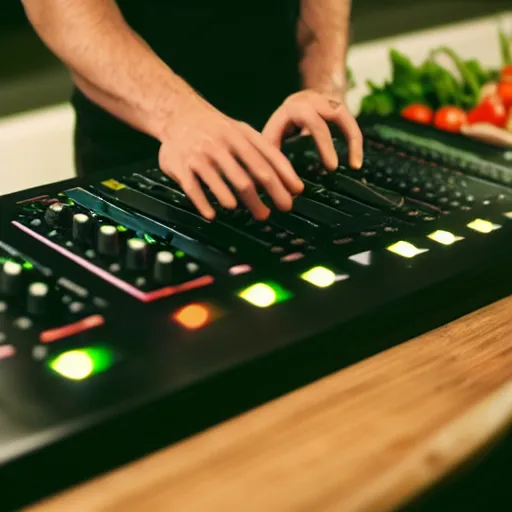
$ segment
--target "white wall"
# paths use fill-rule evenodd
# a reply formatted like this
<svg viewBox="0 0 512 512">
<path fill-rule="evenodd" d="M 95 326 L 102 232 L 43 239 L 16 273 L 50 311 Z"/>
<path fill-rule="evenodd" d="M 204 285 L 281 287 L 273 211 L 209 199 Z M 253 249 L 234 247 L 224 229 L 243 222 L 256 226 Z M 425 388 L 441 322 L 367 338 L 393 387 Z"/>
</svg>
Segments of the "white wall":
<svg viewBox="0 0 512 512">
<path fill-rule="evenodd" d="M 6 118 L 0 121 L 0 194 L 72 177 L 74 172 L 72 143 L 73 133 L 73 113 L 69 105 L 65 104 L 54 107 Z M 464 58 L 476 58 L 489 66 L 498 66 L 500 62 L 500 54 L 497 35 L 499 18 L 493 17 L 416 33 L 410 35 L 354 46 L 349 54 L 349 64 L 353 71 L 358 85 L 349 95 L 348 102 L 351 109 L 356 113 L 361 99 L 367 91 L 365 81 L 369 79 L 379 84 L 389 76 L 389 49 L 393 47 L 407 54 L 418 64 L 425 59 L 432 48 L 442 45 L 449 46 Z M 505 28 L 512 32 L 512 11 L 500 17 Z"/>
</svg>

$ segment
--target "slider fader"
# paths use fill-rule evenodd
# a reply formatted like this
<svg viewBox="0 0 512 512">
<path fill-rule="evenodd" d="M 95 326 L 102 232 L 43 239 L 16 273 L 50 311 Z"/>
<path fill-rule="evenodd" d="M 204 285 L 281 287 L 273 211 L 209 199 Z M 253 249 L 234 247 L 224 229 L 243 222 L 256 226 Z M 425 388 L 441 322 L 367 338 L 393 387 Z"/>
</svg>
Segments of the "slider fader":
<svg viewBox="0 0 512 512">
<path fill-rule="evenodd" d="M 512 165 L 508 152 L 393 118 L 359 120 L 366 138 L 363 170 L 355 171 L 344 165 L 348 153 L 343 138 L 335 137 L 341 165 L 335 172 L 326 172 L 310 137 L 289 141 L 284 150 L 307 186 L 290 213 L 274 211 L 266 222 L 256 222 L 244 208 L 228 211 L 215 204 L 217 215 L 212 223 L 200 217 L 184 193 L 152 163 L 105 172 L 96 179 L 67 181 L 0 197 L 0 473 L 3 505 L 13 509 L 121 462 L 146 451 L 171 442 L 329 372 L 342 368 L 512 292 Z M 25 493 L 16 484 L 21 477 L 35 484 Z"/>
</svg>

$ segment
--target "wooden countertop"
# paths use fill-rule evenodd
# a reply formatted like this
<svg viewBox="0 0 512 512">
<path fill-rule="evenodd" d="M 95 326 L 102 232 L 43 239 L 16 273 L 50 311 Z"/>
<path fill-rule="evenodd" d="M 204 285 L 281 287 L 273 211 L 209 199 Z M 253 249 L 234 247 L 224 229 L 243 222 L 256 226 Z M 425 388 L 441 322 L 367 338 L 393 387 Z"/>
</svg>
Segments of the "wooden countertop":
<svg viewBox="0 0 512 512">
<path fill-rule="evenodd" d="M 452 323 L 332 375 L 205 432 L 32 508 L 32 512 L 65 512 L 194 511 L 209 512 L 366 511 L 389 510 L 434 482 L 469 457 L 502 430 L 512 424 L 512 296 Z"/>
</svg>

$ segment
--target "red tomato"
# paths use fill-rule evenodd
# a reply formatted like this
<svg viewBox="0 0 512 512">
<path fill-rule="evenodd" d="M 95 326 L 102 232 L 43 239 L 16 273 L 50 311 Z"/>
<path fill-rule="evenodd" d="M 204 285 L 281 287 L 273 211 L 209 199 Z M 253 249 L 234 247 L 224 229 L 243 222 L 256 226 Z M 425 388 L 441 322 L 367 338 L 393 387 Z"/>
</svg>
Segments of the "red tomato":
<svg viewBox="0 0 512 512">
<path fill-rule="evenodd" d="M 429 107 L 425 105 L 421 104 L 413 104 L 404 108 L 401 113 L 401 116 L 407 120 L 423 124 L 431 124 L 434 116 L 433 110 Z"/>
<path fill-rule="evenodd" d="M 512 82 L 512 65 L 505 65 L 501 72 L 500 80 L 503 82 Z"/>
<path fill-rule="evenodd" d="M 452 106 L 441 107 L 435 114 L 434 119 L 434 125 L 441 130 L 453 132 L 459 132 L 463 125 L 467 124 L 467 117 L 465 112 L 460 108 Z"/>
<path fill-rule="evenodd" d="M 468 123 L 473 124 L 482 122 L 485 123 L 489 123 L 499 127 L 504 127 L 507 120 L 507 110 L 504 105 L 503 102 L 499 96 L 488 96 L 476 107 L 468 113 Z"/>
<path fill-rule="evenodd" d="M 512 81 L 508 82 L 506 81 L 502 81 L 498 86 L 498 94 L 502 100 L 505 107 L 512 107 Z"/>
</svg>

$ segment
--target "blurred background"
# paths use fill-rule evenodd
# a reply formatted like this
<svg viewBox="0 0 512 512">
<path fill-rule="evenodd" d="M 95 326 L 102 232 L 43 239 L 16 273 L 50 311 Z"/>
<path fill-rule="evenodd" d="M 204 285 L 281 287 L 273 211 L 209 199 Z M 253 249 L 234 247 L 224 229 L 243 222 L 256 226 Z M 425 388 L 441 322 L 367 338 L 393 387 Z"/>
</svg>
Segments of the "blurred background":
<svg viewBox="0 0 512 512">
<path fill-rule="evenodd" d="M 26 19 L 21 4 L 18 0 L 3 2 L 0 20 L 0 172 L 2 176 L 0 183 L 0 194 L 50 181 L 67 178 L 73 176 L 72 147 L 71 142 L 73 121 L 72 112 L 67 103 L 71 86 L 67 72 L 37 38 Z M 511 0 L 353 0 L 352 40 L 356 47 L 372 48 L 373 57 L 366 61 L 362 58 L 361 53 L 353 55 L 353 67 L 358 83 L 362 83 L 371 76 L 365 75 L 365 69 L 372 70 L 371 79 L 381 78 L 386 69 L 383 54 L 378 54 L 370 43 L 382 40 L 396 41 L 398 36 L 411 35 L 418 31 L 481 18 L 492 17 L 511 9 Z M 489 45 L 489 55 L 497 50 L 497 39 L 486 31 L 472 34 L 471 38 L 481 53 L 484 46 Z M 377 55 L 382 60 L 381 71 L 370 61 L 375 60 Z M 355 95 L 351 102 L 356 105 L 364 89 L 358 89 L 359 96 Z M 444 38 L 436 44 L 449 44 Z M 465 46 L 461 40 L 459 46 Z"/>
</svg>

